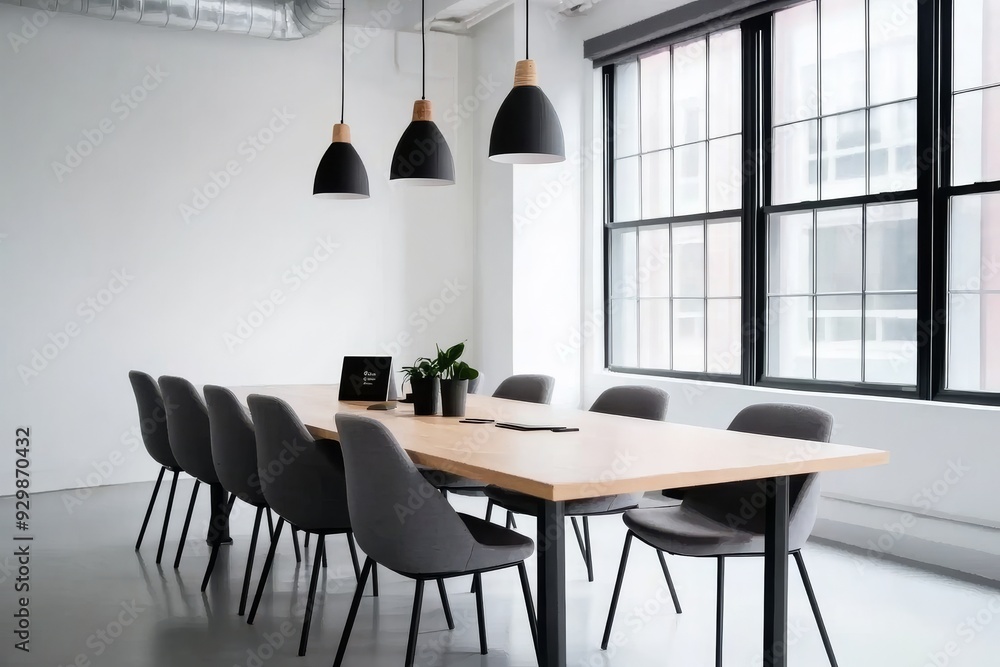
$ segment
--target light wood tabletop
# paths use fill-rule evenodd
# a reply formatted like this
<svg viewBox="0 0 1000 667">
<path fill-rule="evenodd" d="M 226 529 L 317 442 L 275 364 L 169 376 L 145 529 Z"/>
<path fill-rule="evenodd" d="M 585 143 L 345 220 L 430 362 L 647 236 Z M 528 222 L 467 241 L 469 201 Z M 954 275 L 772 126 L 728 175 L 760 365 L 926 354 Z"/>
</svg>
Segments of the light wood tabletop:
<svg viewBox="0 0 1000 667">
<path fill-rule="evenodd" d="M 367 410 L 369 404 L 338 401 L 338 385 L 275 385 L 231 388 L 242 402 L 251 394 L 273 395 L 287 401 L 315 437 L 337 439 L 336 412 L 360 413 L 384 423 L 415 462 L 552 501 L 561 501 L 615 494 L 877 466 L 889 462 L 887 451 L 758 435 L 595 413 L 581 410 L 520 402 L 478 395 L 468 396 L 467 418 L 490 418 L 496 421 L 578 427 L 579 432 L 523 432 L 500 428 L 490 424 L 463 424 L 456 418 L 414 416 L 412 406 L 401 403 L 392 411 Z"/>
</svg>

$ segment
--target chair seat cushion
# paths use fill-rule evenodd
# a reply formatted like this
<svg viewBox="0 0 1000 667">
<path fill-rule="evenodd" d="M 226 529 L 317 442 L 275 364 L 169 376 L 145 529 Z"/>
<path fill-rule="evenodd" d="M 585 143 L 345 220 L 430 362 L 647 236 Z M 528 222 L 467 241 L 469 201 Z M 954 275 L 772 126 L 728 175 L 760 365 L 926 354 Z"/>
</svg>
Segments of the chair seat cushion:
<svg viewBox="0 0 1000 667">
<path fill-rule="evenodd" d="M 470 515 L 459 513 L 460 517 L 467 527 L 477 543 L 470 557 L 467 571 L 472 571 L 500 567 L 520 562 L 531 556 L 535 546 L 531 539 L 515 531 Z"/>
<path fill-rule="evenodd" d="M 594 515 L 621 512 L 637 506 L 643 494 L 639 493 L 604 496 L 594 498 L 565 501 L 565 515 L 572 516 Z M 537 516 L 538 510 L 538 499 L 528 495 L 491 485 L 486 488 L 486 496 L 505 509 L 516 513 Z"/>
<path fill-rule="evenodd" d="M 762 535 L 752 533 L 725 525 L 683 506 L 628 510 L 624 515 L 624 522 L 633 533 L 643 541 L 655 548 L 671 554 L 689 556 L 720 556 L 764 553 L 764 539 Z"/>
<path fill-rule="evenodd" d="M 417 464 L 417 468 L 432 485 L 439 489 L 443 489 L 463 495 L 481 495 L 486 485 L 482 482 L 456 474 Z"/>
</svg>

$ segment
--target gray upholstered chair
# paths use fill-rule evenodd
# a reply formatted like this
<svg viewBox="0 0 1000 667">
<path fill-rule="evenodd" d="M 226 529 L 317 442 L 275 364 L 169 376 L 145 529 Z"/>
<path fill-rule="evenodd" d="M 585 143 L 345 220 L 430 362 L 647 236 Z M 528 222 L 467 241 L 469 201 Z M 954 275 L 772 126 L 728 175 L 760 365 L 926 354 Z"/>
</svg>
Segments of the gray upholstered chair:
<svg viewBox="0 0 1000 667">
<path fill-rule="evenodd" d="M 765 517 L 762 511 L 748 515 L 745 507 L 763 507 L 766 488 L 761 480 L 690 488 L 679 506 L 629 510 L 623 517 L 628 529 L 601 648 L 607 649 L 632 540 L 636 538 L 657 550 L 666 575 L 667 571 L 662 552 L 683 556 L 717 558 L 716 666 L 721 665 L 723 632 L 724 564 L 726 557 L 764 556 Z M 758 404 L 743 409 L 730 424 L 728 430 L 828 443 L 834 420 L 829 413 L 813 407 L 787 404 Z M 820 495 L 818 474 L 792 476 L 789 487 L 789 553 L 795 559 L 831 665 L 836 667 L 836 660 L 801 553 L 815 523 Z"/>
<path fill-rule="evenodd" d="M 133 370 L 128 373 L 137 405 L 142 440 L 148 453 L 161 467 L 144 518 L 135 547 L 137 552 L 140 548 L 165 472 L 172 471 L 173 475 L 155 563 L 160 563 L 168 528 L 179 473 L 183 471 L 171 449 L 167 431 L 166 414 L 168 407 L 164 401 L 156 381 L 148 374 Z"/>
<path fill-rule="evenodd" d="M 249 549 L 238 614 L 244 615 L 259 532 L 264 511 L 268 512 L 268 523 L 271 524 L 270 511 L 260 486 L 258 469 L 255 431 L 247 411 L 230 390 L 220 386 L 206 385 L 204 391 L 209 417 L 212 453 L 218 478 L 223 488 L 232 495 L 256 509 L 255 521 Z M 216 543 L 213 547 L 200 590 L 205 591 L 215 566 L 221 544 Z M 292 529 L 292 538 L 297 562 L 301 561 L 297 530 Z"/>
<path fill-rule="evenodd" d="M 555 381 L 551 376 L 535 374 L 522 374 L 511 376 L 502 381 L 493 394 L 494 397 L 525 402 L 544 404 L 550 404 Z"/>
<path fill-rule="evenodd" d="M 284 524 L 288 522 L 294 528 L 318 537 L 299 647 L 299 656 L 305 655 L 322 558 L 325 553 L 325 535 L 346 534 L 356 574 L 360 573 L 348 510 L 343 459 L 338 441 L 314 438 L 286 402 L 277 398 L 254 394 L 247 397 L 256 436 L 257 472 L 262 493 L 267 504 L 279 517 L 248 618 L 248 625 L 254 622 Z M 373 587 L 377 596 L 377 584 L 373 579 Z"/>
<path fill-rule="evenodd" d="M 207 408 L 197 389 L 187 379 L 171 376 L 161 376 L 158 382 L 165 402 L 170 408 L 166 413 L 168 437 L 174 456 L 183 469 L 196 480 L 185 519 L 173 567 L 179 567 L 200 484 L 219 485 L 212 454 L 210 429 Z"/>
<path fill-rule="evenodd" d="M 532 554 L 534 546 L 529 538 L 484 520 L 456 512 L 441 494 L 436 493 L 392 435 L 379 421 L 361 416 L 338 414 L 336 420 L 342 446 L 347 478 L 348 508 L 359 546 L 368 554 L 346 623 L 333 667 L 342 664 L 366 579 L 374 561 L 417 582 L 404 667 L 413 666 L 425 581 L 436 579 L 444 601 L 444 579 L 472 573 L 475 582 L 481 654 L 487 654 L 483 597 L 480 579 L 482 573 L 512 567 L 518 568 L 534 641 L 537 648 L 537 633 L 524 560 Z"/>
<path fill-rule="evenodd" d="M 619 386 L 606 389 L 595 401 L 589 411 L 628 417 L 661 421 L 666 419 L 670 396 L 662 389 L 645 386 Z M 590 539 L 589 516 L 621 513 L 637 506 L 642 497 L 642 493 L 608 495 L 597 498 L 568 501 L 565 505 L 565 514 L 570 517 L 588 572 L 588 581 L 594 581 L 592 553 Z M 537 500 L 529 496 L 495 486 L 489 486 L 486 490 L 487 498 L 510 512 L 537 516 Z M 582 533 L 576 517 L 582 517 L 583 528 Z M 672 594 L 673 586 L 668 577 Z"/>
</svg>

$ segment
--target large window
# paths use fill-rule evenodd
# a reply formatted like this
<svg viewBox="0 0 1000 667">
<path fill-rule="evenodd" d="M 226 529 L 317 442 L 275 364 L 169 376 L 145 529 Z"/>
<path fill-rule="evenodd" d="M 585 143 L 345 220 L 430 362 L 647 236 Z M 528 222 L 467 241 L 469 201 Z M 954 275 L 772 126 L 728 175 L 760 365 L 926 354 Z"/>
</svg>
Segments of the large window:
<svg viewBox="0 0 1000 667">
<path fill-rule="evenodd" d="M 738 376 L 741 368 L 741 154 L 741 42 L 739 28 L 680 43 L 614 66 L 613 201 L 610 217 L 610 249 L 611 365 L 615 367 Z"/>
<path fill-rule="evenodd" d="M 606 164 L 607 365 L 614 370 L 721 379 L 759 385 L 1000 403 L 1000 120 L 1000 3 L 995 0 L 934 0 L 900 5 L 899 0 L 811 0 L 731 22 L 719 19 L 672 42 L 669 38 L 604 66 L 608 152 Z"/>
</svg>

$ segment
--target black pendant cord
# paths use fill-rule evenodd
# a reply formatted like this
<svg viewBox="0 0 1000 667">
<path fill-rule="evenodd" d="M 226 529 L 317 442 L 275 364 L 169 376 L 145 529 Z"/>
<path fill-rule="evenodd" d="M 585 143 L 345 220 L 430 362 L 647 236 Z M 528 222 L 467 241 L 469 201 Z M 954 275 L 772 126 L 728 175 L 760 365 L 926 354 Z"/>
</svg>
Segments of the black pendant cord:
<svg viewBox="0 0 1000 667">
<path fill-rule="evenodd" d="M 530 7 L 529 0 L 525 0 L 525 60 L 529 60 L 529 21 Z"/>
<path fill-rule="evenodd" d="M 426 35 L 424 22 L 425 20 L 425 0 L 421 0 L 421 38 L 422 60 L 422 100 L 426 100 Z"/>
<path fill-rule="evenodd" d="M 346 85 L 346 0 L 342 0 L 342 75 L 341 120 L 342 125 L 344 122 L 345 95 Z"/>
</svg>

